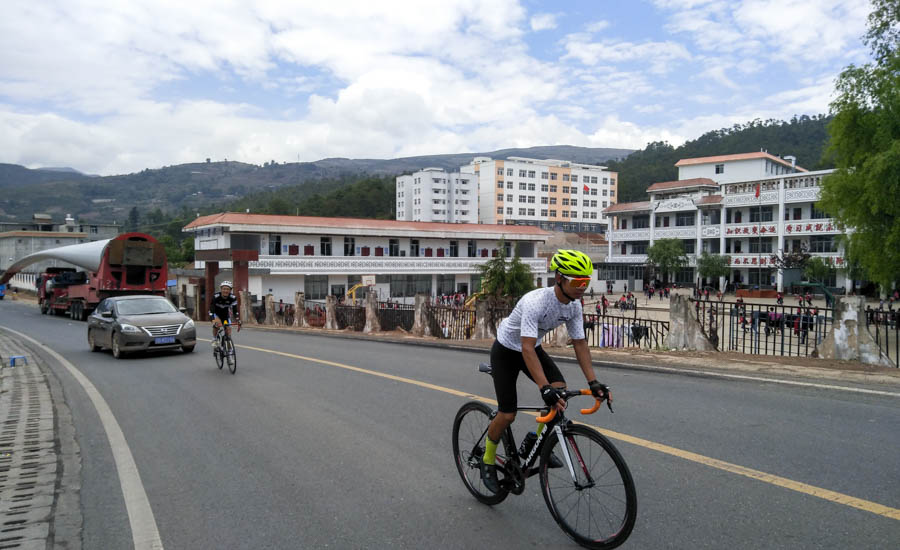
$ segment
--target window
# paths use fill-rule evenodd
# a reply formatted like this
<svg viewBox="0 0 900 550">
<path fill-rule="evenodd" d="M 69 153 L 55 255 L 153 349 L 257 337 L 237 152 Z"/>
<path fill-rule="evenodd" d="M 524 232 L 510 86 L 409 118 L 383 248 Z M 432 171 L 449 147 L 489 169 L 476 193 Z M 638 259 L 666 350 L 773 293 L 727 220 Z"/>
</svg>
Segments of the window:
<svg viewBox="0 0 900 550">
<path fill-rule="evenodd" d="M 773 251 L 773 244 L 772 239 L 768 238 L 752 238 L 749 242 L 751 254 L 756 253 L 767 253 L 771 254 Z"/>
<path fill-rule="evenodd" d="M 562 192 L 565 193 L 569 193 L 570 191 L 570 190 L 569 186 L 563 186 L 562 188 Z"/>
<path fill-rule="evenodd" d="M 520 195 L 518 198 L 520 203 L 525 203 L 526 201 L 526 196 L 524 195 Z"/>
<path fill-rule="evenodd" d="M 550 209 L 549 212 L 549 216 L 552 217 L 556 217 L 557 215 L 557 211 L 554 209 Z"/>
<path fill-rule="evenodd" d="M 769 222 L 773 221 L 773 214 L 772 207 L 750 207 L 750 223 L 765 222 Z"/>
<path fill-rule="evenodd" d="M 724 172 L 724 164 L 716 164 L 715 167 L 715 174 L 723 174 Z"/>
<path fill-rule="evenodd" d="M 519 208 L 518 211 L 518 215 L 522 216 L 526 215 L 526 209 L 524 208 Z"/>
<path fill-rule="evenodd" d="M 513 182 L 509 181 L 507 182 L 506 183 L 506 189 L 513 189 Z"/>
<path fill-rule="evenodd" d="M 683 248 L 685 254 L 695 254 L 695 248 L 696 240 L 682 240 Z"/>
<path fill-rule="evenodd" d="M 632 254 L 645 254 L 649 243 L 645 242 L 637 242 L 632 244 Z"/>
<path fill-rule="evenodd" d="M 520 178 L 522 177 L 526 177 L 526 170 L 519 169 L 519 174 L 518 174 Z"/>
<path fill-rule="evenodd" d="M 269 235 L 269 255 L 281 255 L 281 239 L 280 235 Z"/>
<path fill-rule="evenodd" d="M 498 202 L 502 202 L 504 200 L 504 196 L 501 192 L 501 194 L 497 194 L 497 200 Z"/>
<path fill-rule="evenodd" d="M 477 252 L 476 241 L 474 240 L 468 240 L 467 245 L 467 256 L 471 258 L 471 257 L 475 257 L 477 256 Z"/>
<path fill-rule="evenodd" d="M 610 197 L 614 197 L 615 195 L 615 191 L 614 189 L 610 189 L 609 191 L 609 195 Z"/>
<path fill-rule="evenodd" d="M 541 175 L 541 179 L 548 179 L 549 175 L 547 172 L 542 172 Z"/>
<path fill-rule="evenodd" d="M 528 171 L 528 177 L 531 178 L 535 178 L 536 176 L 536 172 L 534 171 Z"/>
<path fill-rule="evenodd" d="M 503 214 L 503 207 L 498 207 L 497 210 L 497 214 Z"/>
<path fill-rule="evenodd" d="M 569 204 L 569 199 L 567 198 L 563 198 L 562 201 L 562 205 L 564 206 L 568 206 Z"/>
<path fill-rule="evenodd" d="M 512 168 L 508 168 L 507 171 L 506 175 L 511 177 L 512 175 L 513 177 L 513 172 L 514 172 Z"/>
<path fill-rule="evenodd" d="M 695 212 L 691 212 L 687 213 L 676 213 L 676 226 L 691 226 L 695 225 Z"/>
<path fill-rule="evenodd" d="M 527 199 L 527 203 L 532 204 L 536 203 L 535 202 L 535 197 L 533 196 L 528 196 Z"/>
<path fill-rule="evenodd" d="M 794 220 L 798 220 L 802 219 L 802 208 L 793 208 L 793 218 Z"/>
<path fill-rule="evenodd" d="M 574 182 L 578 182 L 578 175 L 574 175 L 574 173 L 571 177 L 571 181 Z"/>
<path fill-rule="evenodd" d="M 527 215 L 530 216 L 534 216 L 535 214 L 535 209 L 533 208 L 529 208 L 527 211 Z"/>
<path fill-rule="evenodd" d="M 389 256 L 399 256 L 399 239 L 389 239 Z"/>
<path fill-rule="evenodd" d="M 512 202 L 513 200 L 513 195 L 509 194 L 506 197 L 507 202 Z"/>
<path fill-rule="evenodd" d="M 811 210 L 810 219 L 821 219 L 829 217 L 825 212 L 817 209 L 815 204 L 811 205 Z"/>
<path fill-rule="evenodd" d="M 834 235 L 829 235 L 825 236 L 810 236 L 810 247 L 809 251 L 813 253 L 828 253 L 837 252 L 837 244 L 834 239 Z"/>
<path fill-rule="evenodd" d="M 504 175 L 503 169 L 502 167 L 497 169 L 497 175 L 502 176 Z"/>
<path fill-rule="evenodd" d="M 498 181 L 497 183 L 497 187 L 501 189 L 505 188 L 504 187 L 504 185 L 503 181 Z"/>
<path fill-rule="evenodd" d="M 413 297 L 418 293 L 431 294 L 431 289 L 432 275 L 428 274 L 426 275 L 390 275 L 390 293 L 391 297 Z"/>
<path fill-rule="evenodd" d="M 97 234 L 98 232 L 98 226 L 93 225 L 91 226 L 90 227 L 90 233 L 93 234 Z"/>
<path fill-rule="evenodd" d="M 541 216 L 545 216 L 544 217 L 548 216 L 548 210 L 546 209 L 541 209 Z"/>
<path fill-rule="evenodd" d="M 602 207 L 605 208 L 608 206 L 607 201 L 602 201 Z"/>
<path fill-rule="evenodd" d="M 563 174 L 562 177 L 562 181 L 569 181 L 570 178 L 568 174 Z"/>
<path fill-rule="evenodd" d="M 598 184 L 598 178 L 593 176 L 592 175 L 590 183 L 596 184 L 597 182 Z"/>
<path fill-rule="evenodd" d="M 590 195 L 595 196 L 597 196 L 597 189 L 595 188 L 591 188 L 590 191 Z"/>
<path fill-rule="evenodd" d="M 569 211 L 567 210 L 562 210 L 562 217 L 564 218 L 568 218 L 569 216 Z"/>
<path fill-rule="evenodd" d="M 576 199 L 572 198 L 570 204 L 573 206 L 577 206 L 578 204 L 578 199 Z"/>
<path fill-rule="evenodd" d="M 557 186 L 555 185 L 550 185 L 550 187 L 549 191 L 553 193 L 557 192 Z"/>
<path fill-rule="evenodd" d="M 590 207 L 595 208 L 597 207 L 597 201 L 595 200 L 591 200 L 590 203 Z"/>
<path fill-rule="evenodd" d="M 449 256 L 452 257 L 458 257 L 459 255 L 459 250 L 458 241 L 452 239 L 449 243 Z"/>
<path fill-rule="evenodd" d="M 512 215 L 513 213 L 513 208 L 511 207 L 507 207 L 506 210 L 506 214 L 508 215 Z"/>
<path fill-rule="evenodd" d="M 544 196 L 542 197 L 541 198 L 541 204 L 548 204 L 548 197 Z"/>
<path fill-rule="evenodd" d="M 555 197 L 550 197 L 549 200 L 549 204 L 553 205 L 557 204 L 557 198 Z"/>
<path fill-rule="evenodd" d="M 557 173 L 550 173 L 550 180 L 554 180 L 553 181 L 557 180 Z"/>
<path fill-rule="evenodd" d="M 523 190 L 522 191 L 526 190 L 526 183 L 524 182 L 519 182 L 519 190 Z"/>
<path fill-rule="evenodd" d="M 527 190 L 530 191 L 534 191 L 536 190 L 535 185 L 535 183 L 528 183 L 527 186 Z"/>
<path fill-rule="evenodd" d="M 355 237 L 344 237 L 344 256 L 355 256 Z"/>
<path fill-rule="evenodd" d="M 306 275 L 304 278 L 304 288 L 305 298 L 308 300 L 321 300 L 326 298 L 328 288 L 328 275 Z"/>
<path fill-rule="evenodd" d="M 546 192 L 550 189 L 549 188 L 548 184 L 541 184 L 541 190 L 542 192 Z"/>
<path fill-rule="evenodd" d="M 418 239 L 411 239 L 410 244 L 410 257 L 418 257 L 420 248 L 419 241 Z M 502 212 L 497 212 L 500 213 Z"/>
<path fill-rule="evenodd" d="M 739 254 L 742 253 L 742 241 L 736 239 L 733 243 L 733 250 L 735 254 Z"/>
<path fill-rule="evenodd" d="M 637 215 L 632 218 L 632 224 L 633 222 L 632 228 L 635 229 L 645 228 L 649 228 L 649 215 Z"/>
</svg>

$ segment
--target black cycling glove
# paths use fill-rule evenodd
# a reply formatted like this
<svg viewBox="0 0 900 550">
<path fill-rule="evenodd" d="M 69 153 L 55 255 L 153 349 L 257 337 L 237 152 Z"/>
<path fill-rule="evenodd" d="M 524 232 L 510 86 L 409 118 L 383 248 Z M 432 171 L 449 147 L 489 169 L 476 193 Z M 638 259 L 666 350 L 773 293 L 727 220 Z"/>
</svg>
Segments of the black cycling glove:
<svg viewBox="0 0 900 550">
<path fill-rule="evenodd" d="M 562 397 L 562 396 L 558 388 L 556 388 L 550 385 L 545 385 L 540 389 L 541 396 L 543 400 L 548 407 L 553 407 Z"/>
<path fill-rule="evenodd" d="M 609 387 L 601 383 L 595 379 L 595 380 L 589 382 L 589 387 L 591 391 L 593 396 L 599 399 L 604 399 L 608 396 L 609 392 Z"/>
</svg>

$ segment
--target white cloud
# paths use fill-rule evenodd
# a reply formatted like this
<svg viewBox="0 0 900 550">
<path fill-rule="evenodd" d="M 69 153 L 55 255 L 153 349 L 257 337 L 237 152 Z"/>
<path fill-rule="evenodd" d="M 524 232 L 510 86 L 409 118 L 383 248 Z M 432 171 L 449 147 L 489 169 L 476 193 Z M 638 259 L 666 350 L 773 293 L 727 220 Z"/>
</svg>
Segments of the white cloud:
<svg viewBox="0 0 900 550">
<path fill-rule="evenodd" d="M 544 13 L 545 14 L 538 14 L 531 17 L 530 22 L 531 29 L 534 31 L 539 31 L 553 29 L 557 27 L 556 15 Z"/>
<path fill-rule="evenodd" d="M 652 41 L 637 43 L 608 39 L 594 42 L 589 35 L 581 33 L 567 35 L 562 41 L 566 53 L 561 60 L 575 59 L 586 65 L 596 65 L 601 62 L 616 63 L 637 61 L 649 63 L 653 73 L 665 73 L 674 69 L 677 62 L 690 59 L 691 55 L 683 45 L 672 41 L 660 42 Z"/>
<path fill-rule="evenodd" d="M 595 33 L 604 30 L 610 26 L 609 22 L 605 20 L 600 20 L 591 23 L 586 26 L 586 31 L 588 32 Z"/>
</svg>

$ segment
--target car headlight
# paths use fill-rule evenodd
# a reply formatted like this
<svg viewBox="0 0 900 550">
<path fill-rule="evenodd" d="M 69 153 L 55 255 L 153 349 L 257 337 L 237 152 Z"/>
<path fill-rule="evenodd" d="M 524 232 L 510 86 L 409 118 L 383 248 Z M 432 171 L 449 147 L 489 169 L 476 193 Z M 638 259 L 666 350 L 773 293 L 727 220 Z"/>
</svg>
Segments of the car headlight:
<svg viewBox="0 0 900 550">
<path fill-rule="evenodd" d="M 128 324 L 121 324 L 120 327 L 122 332 L 125 333 L 139 333 L 141 332 L 139 328 L 135 326 Z"/>
<path fill-rule="evenodd" d="M 183 324 L 183 329 L 187 329 L 194 328 L 194 321 L 192 320 L 188 320 L 187 322 Z"/>
</svg>

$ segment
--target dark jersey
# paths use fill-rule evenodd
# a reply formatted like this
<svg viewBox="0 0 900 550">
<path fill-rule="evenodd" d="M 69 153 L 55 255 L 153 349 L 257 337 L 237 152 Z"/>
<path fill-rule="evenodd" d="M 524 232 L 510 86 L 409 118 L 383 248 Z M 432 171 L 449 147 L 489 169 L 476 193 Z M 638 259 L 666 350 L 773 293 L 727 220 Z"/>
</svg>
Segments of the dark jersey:
<svg viewBox="0 0 900 550">
<path fill-rule="evenodd" d="M 210 318 L 214 315 L 222 320 L 230 320 L 232 311 L 233 309 L 235 319 L 239 320 L 239 313 L 237 307 L 238 300 L 234 294 L 230 294 L 227 298 L 221 295 L 218 291 L 214 296 L 211 303 Z"/>
</svg>

